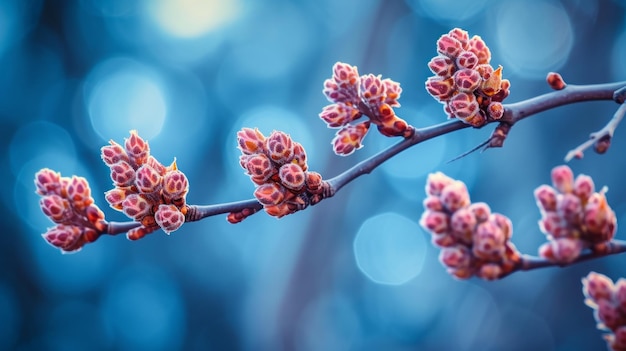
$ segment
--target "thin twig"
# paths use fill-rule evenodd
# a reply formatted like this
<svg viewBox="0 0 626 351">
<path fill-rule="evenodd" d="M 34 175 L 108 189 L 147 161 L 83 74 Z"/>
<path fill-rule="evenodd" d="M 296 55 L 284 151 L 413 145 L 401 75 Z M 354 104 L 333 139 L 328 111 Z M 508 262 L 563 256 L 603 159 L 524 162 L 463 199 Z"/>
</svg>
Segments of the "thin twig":
<svg viewBox="0 0 626 351">
<path fill-rule="evenodd" d="M 626 104 L 621 104 L 611 119 L 603 128 L 598 131 L 591 134 L 589 139 L 575 148 L 569 151 L 565 157 L 565 162 L 568 162 L 575 157 L 577 158 L 581 158 L 584 151 L 599 141 L 603 141 L 610 142 L 610 141 L 614 134 L 615 130 L 624 117 L 626 113 Z"/>
<path fill-rule="evenodd" d="M 573 261 L 568 263 L 560 263 L 552 262 L 543 258 L 529 255 L 523 255 L 521 262 L 517 269 L 513 270 L 510 274 L 511 274 L 517 271 L 528 271 L 542 268 L 553 267 L 564 267 L 587 261 L 593 259 L 626 252 L 626 241 L 620 240 L 613 240 L 609 242 L 604 250 L 596 252 L 589 249 L 581 254 L 580 256 Z"/>
</svg>

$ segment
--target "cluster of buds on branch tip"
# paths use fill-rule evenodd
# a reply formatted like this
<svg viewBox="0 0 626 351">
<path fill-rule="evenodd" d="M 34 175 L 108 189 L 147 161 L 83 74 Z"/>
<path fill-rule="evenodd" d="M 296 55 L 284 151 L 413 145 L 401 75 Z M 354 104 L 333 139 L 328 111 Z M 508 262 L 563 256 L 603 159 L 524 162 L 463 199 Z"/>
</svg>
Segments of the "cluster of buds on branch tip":
<svg viewBox="0 0 626 351">
<path fill-rule="evenodd" d="M 62 177 L 58 172 L 45 168 L 37 172 L 35 176 L 36 193 L 42 196 L 40 203 L 40 207 L 44 214 L 57 225 L 42 235 L 45 240 L 53 246 L 58 248 L 64 253 L 75 252 L 79 250 L 87 243 L 93 242 L 98 239 L 101 233 L 106 230 L 107 223 L 104 219 L 104 214 L 94 203 L 89 185 L 85 178 L 76 176 L 70 177 Z"/>
<path fill-rule="evenodd" d="M 437 52 L 440 54 L 429 61 L 429 67 L 435 76 L 429 77 L 426 83 L 426 90 L 436 99 L 444 104 L 444 110 L 450 118 L 457 118 L 475 127 L 480 127 L 493 120 L 498 120 L 503 116 L 504 110 L 502 102 L 509 94 L 510 82 L 506 79 L 502 79 L 502 66 L 495 69 L 490 65 L 491 52 L 480 36 L 469 37 L 468 32 L 457 28 L 440 37 L 437 43 Z"/>
<path fill-rule="evenodd" d="M 240 157 L 240 164 L 252 181 L 257 186 L 254 195 L 269 215 L 279 218 L 305 208 L 310 205 L 315 205 L 325 197 L 328 190 L 328 185 L 319 173 L 308 170 L 306 152 L 301 144 L 292 140 L 288 134 L 280 131 L 274 131 L 266 138 L 258 129 L 244 128 L 237 133 L 238 147 L 242 153 Z M 242 211 L 230 213 L 227 218 L 230 223 L 238 223 L 255 212 L 248 209 Z"/>
<path fill-rule="evenodd" d="M 617 225 L 616 216 L 607 202 L 604 188 L 599 192 L 595 192 L 595 187 L 591 177 L 581 174 L 574 179 L 573 172 L 568 166 L 563 165 L 554 168 L 551 173 L 553 187 L 546 185 L 542 185 L 535 190 L 535 198 L 543 216 L 539 222 L 540 229 L 547 235 L 549 241 L 541 246 L 539 250 L 540 256 L 557 263 L 569 263 L 579 257 L 582 250 L 588 248 L 595 252 L 601 252 L 605 249 L 608 242 L 613 239 Z"/>
<path fill-rule="evenodd" d="M 467 189 L 464 183 L 438 172 L 429 175 L 427 180 L 426 191 L 427 196 L 423 203 L 425 210 L 419 224 L 427 231 L 432 234 L 432 243 L 442 249 L 439 258 L 450 274 L 460 279 L 467 279 L 475 275 L 483 279 L 490 280 L 499 279 L 515 270 L 521 259 L 520 254 L 510 240 L 512 235 L 512 223 L 504 214 L 492 213 L 486 202 L 471 203 Z"/>
<path fill-rule="evenodd" d="M 595 272 L 591 272 L 582 280 L 583 286 L 583 292 L 585 296 L 585 303 L 594 310 L 594 315 L 597 322 L 598 329 L 604 330 L 610 332 L 604 336 L 610 350 L 615 351 L 626 351 L 626 280 L 622 277 L 614 284 L 612 280 L 606 276 Z"/>
<path fill-rule="evenodd" d="M 175 160 L 170 166 L 163 166 L 154 156 L 150 155 L 149 145 L 135 131 L 131 131 L 123 146 L 111 140 L 109 145 L 102 147 L 101 152 L 102 161 L 110 168 L 110 175 L 115 187 L 105 193 L 105 198 L 112 208 L 122 212 L 142 225 L 128 231 L 127 236 L 130 240 L 137 240 L 160 228 L 168 234 L 180 228 L 185 221 L 185 216 L 188 210 L 185 199 L 189 188 L 188 181 L 184 173 L 178 170 Z"/>
<path fill-rule="evenodd" d="M 394 113 L 393 107 L 400 107 L 398 100 L 402 90 L 399 83 L 371 74 L 359 76 L 357 67 L 345 63 L 337 62 L 333 67 L 333 76 L 324 82 L 323 92 L 332 104 L 326 106 L 318 116 L 327 123 L 329 128 L 340 128 L 332 142 L 334 151 L 338 155 L 346 156 L 363 146 L 362 142 L 372 123 L 376 125 L 381 134 L 388 136 L 398 136 L 409 137 L 414 133 L 414 129 Z M 362 117 L 366 116 L 368 120 L 355 124 L 350 123 Z"/>
</svg>

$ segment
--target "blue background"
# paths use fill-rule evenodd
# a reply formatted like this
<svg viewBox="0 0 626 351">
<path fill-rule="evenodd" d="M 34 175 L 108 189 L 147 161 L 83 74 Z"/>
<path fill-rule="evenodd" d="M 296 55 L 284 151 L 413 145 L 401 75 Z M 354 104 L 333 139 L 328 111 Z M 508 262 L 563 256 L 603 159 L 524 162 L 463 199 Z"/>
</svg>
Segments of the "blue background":
<svg viewBox="0 0 626 351">
<path fill-rule="evenodd" d="M 426 175 L 438 170 L 467 183 L 474 201 L 488 201 L 494 211 L 508 215 L 514 223 L 513 241 L 523 253 L 535 254 L 545 238 L 536 225 L 540 216 L 531 193 L 535 187 L 548 181 L 551 168 L 562 163 L 566 153 L 604 125 L 617 108 L 614 102 L 590 102 L 562 107 L 528 118 L 514 127 L 503 148 L 472 155 L 450 164 L 445 162 L 488 138 L 493 127 L 467 129 L 415 146 L 316 206 L 280 220 L 259 213 L 234 226 L 221 215 L 185 225 L 169 237 L 160 231 L 134 243 L 120 237 L 104 237 L 75 254 L 63 256 L 39 237 L 51 224 L 39 210 L 32 175 L 43 166 L 88 178 L 96 201 L 112 221 L 126 218 L 106 206 L 103 193 L 112 187 L 107 168 L 100 160 L 99 150 L 110 138 L 121 142 L 132 128 L 148 139 L 154 155 L 165 164 L 175 158 L 190 180 L 189 203 L 212 204 L 251 198 L 254 187 L 239 167 L 235 133 L 242 127 L 258 127 L 266 135 L 276 128 L 289 133 L 307 149 L 310 168 L 330 178 L 394 142 L 372 131 L 365 139 L 363 149 L 344 159 L 333 154 L 329 143 L 335 133 L 316 116 L 328 102 L 320 91 L 336 60 L 356 65 L 361 73 L 381 74 L 403 84 L 402 107 L 395 112 L 417 128 L 446 121 L 441 106 L 423 89 L 437 38 L 457 26 L 482 36 L 492 51 L 492 65 L 504 65 L 504 76 L 512 81 L 510 103 L 548 92 L 545 73 L 557 70 L 572 85 L 626 80 L 626 4 L 620 0 L 455 1 L 320 0 L 316 1 L 188 0 L 128 1 L 124 0 L 4 1 L 0 2 L 0 159 L 0 205 L 3 243 L 0 252 L 0 349 L 39 350 L 598 350 L 606 349 L 590 309 L 583 304 L 580 279 L 593 269 L 616 279 L 626 275 L 624 254 L 561 269 L 555 268 L 516 274 L 498 282 L 456 281 L 446 274 L 426 233 L 418 226 Z M 584 159 L 570 162 L 574 172 L 592 175 L 598 187 L 609 185 L 608 198 L 621 221 L 626 210 L 623 153 L 626 141 L 622 125 L 606 155 L 586 154 Z"/>
</svg>

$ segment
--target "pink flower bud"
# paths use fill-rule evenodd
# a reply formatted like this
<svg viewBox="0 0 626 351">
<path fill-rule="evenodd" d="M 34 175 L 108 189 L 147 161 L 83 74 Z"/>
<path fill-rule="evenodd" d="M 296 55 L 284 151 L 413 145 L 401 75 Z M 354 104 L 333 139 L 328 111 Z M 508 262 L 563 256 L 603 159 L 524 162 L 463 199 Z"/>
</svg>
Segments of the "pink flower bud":
<svg viewBox="0 0 626 351">
<path fill-rule="evenodd" d="M 280 184 L 276 183 L 267 183 L 261 185 L 257 187 L 254 193 L 255 198 L 262 204 L 266 206 L 278 205 L 284 201 L 286 191 L 284 187 Z"/>
<path fill-rule="evenodd" d="M 346 156 L 351 154 L 362 147 L 362 141 L 369 129 L 370 124 L 369 120 L 355 125 L 349 125 L 345 126 L 336 133 L 336 135 L 332 141 L 334 151 L 336 155 Z"/>
<path fill-rule="evenodd" d="M 100 221 L 104 220 L 105 216 L 98 206 L 92 204 L 85 209 L 85 216 L 89 222 L 97 225 Z"/>
<path fill-rule="evenodd" d="M 449 35 L 442 35 L 437 42 L 437 53 L 444 55 L 453 59 L 457 57 L 463 50 L 461 42 Z"/>
<path fill-rule="evenodd" d="M 328 127 L 332 128 L 336 128 L 345 125 L 354 120 L 362 116 L 361 112 L 357 109 L 351 106 L 347 105 L 343 103 L 337 103 L 325 106 L 319 116 L 323 121 L 327 123 Z"/>
<path fill-rule="evenodd" d="M 499 213 L 493 213 L 490 218 L 490 222 L 491 221 L 497 225 L 502 231 L 505 237 L 505 240 L 510 240 L 512 236 L 513 230 L 512 224 L 511 220 L 507 217 Z"/>
<path fill-rule="evenodd" d="M 618 307 L 611 301 L 606 299 L 602 299 L 597 302 L 598 306 L 597 313 L 597 317 L 598 321 L 604 324 L 608 329 L 613 330 L 617 328 L 626 324 L 626 320 L 619 311 Z"/>
<path fill-rule="evenodd" d="M 562 77 L 559 73 L 551 72 L 550 71 L 547 75 L 546 80 L 548 84 L 552 89 L 557 90 L 561 90 L 565 88 L 566 84 Z"/>
<path fill-rule="evenodd" d="M 438 247 L 442 248 L 446 247 L 450 247 L 458 244 L 457 240 L 449 233 L 445 232 L 440 234 L 433 232 L 432 235 L 431 240 L 432 244 Z"/>
<path fill-rule="evenodd" d="M 156 192 L 161 190 L 163 178 L 155 169 L 144 163 L 136 172 L 135 184 L 140 192 L 148 194 Z"/>
<path fill-rule="evenodd" d="M 446 101 L 450 99 L 453 95 L 455 91 L 455 86 L 453 77 L 443 78 L 438 76 L 434 76 L 430 77 L 426 80 L 425 87 L 429 94 L 440 101 Z"/>
<path fill-rule="evenodd" d="M 468 50 L 469 48 L 469 36 L 468 32 L 459 28 L 454 28 L 447 34 L 451 37 L 457 40 L 461 43 L 463 50 Z"/>
<path fill-rule="evenodd" d="M 454 62 L 450 58 L 446 56 L 439 55 L 432 58 L 428 64 L 428 66 L 433 73 L 438 76 L 445 78 L 451 77 L 454 73 L 456 69 Z"/>
<path fill-rule="evenodd" d="M 147 165 L 154 169 L 161 177 L 165 175 L 167 171 L 167 167 L 163 165 L 151 155 L 150 155 L 146 161 L 146 165 Z"/>
<path fill-rule="evenodd" d="M 426 230 L 431 233 L 441 234 L 447 232 L 449 227 L 450 227 L 449 223 L 450 219 L 449 215 L 443 212 L 426 210 L 422 215 L 419 224 Z"/>
<path fill-rule="evenodd" d="M 128 217 L 133 219 L 139 221 L 152 210 L 152 203 L 143 196 L 139 194 L 129 194 L 122 202 L 122 210 Z"/>
<path fill-rule="evenodd" d="M 374 76 L 373 74 L 369 74 L 361 77 L 360 79 L 359 94 L 362 99 L 369 105 L 376 106 L 384 101 L 386 97 L 385 85 L 383 84 L 381 76 Z"/>
<path fill-rule="evenodd" d="M 553 185 L 559 192 L 564 193 L 571 193 L 573 190 L 574 179 L 572 170 L 566 165 L 562 165 L 553 168 L 551 172 L 551 176 Z"/>
<path fill-rule="evenodd" d="M 242 153 L 247 155 L 259 153 L 262 153 L 265 147 L 265 138 L 261 132 L 257 128 L 253 129 L 249 128 L 242 128 L 237 134 L 237 138 L 238 146 Z"/>
<path fill-rule="evenodd" d="M 126 196 L 133 192 L 128 188 L 113 188 L 105 193 L 105 199 L 109 204 L 113 208 L 117 210 L 122 210 L 122 203 Z"/>
<path fill-rule="evenodd" d="M 378 106 L 378 114 L 376 115 L 377 119 L 372 119 L 373 122 L 376 123 L 378 129 L 380 133 L 384 135 L 389 137 L 400 136 L 406 136 L 408 129 L 408 124 L 402 119 L 396 116 L 394 111 L 388 104 L 383 103 Z"/>
<path fill-rule="evenodd" d="M 61 188 L 60 175 L 59 173 L 47 168 L 43 168 L 36 173 L 34 183 L 35 181 L 36 190 L 37 194 L 42 195 L 54 194 L 61 195 Z"/>
<path fill-rule="evenodd" d="M 292 161 L 294 156 L 294 144 L 290 136 L 284 132 L 278 131 L 273 131 L 271 135 L 267 138 L 266 143 L 267 154 L 271 160 L 281 165 Z"/>
<path fill-rule="evenodd" d="M 613 293 L 614 298 L 621 312 L 626 314 L 626 279 L 622 278 L 621 278 L 619 279 L 618 279 L 614 286 Z"/>
<path fill-rule="evenodd" d="M 154 215 L 155 220 L 158 225 L 166 234 L 170 234 L 171 232 L 175 231 L 180 228 L 185 221 L 185 216 L 179 211 L 177 207 L 173 205 L 169 205 L 161 204 L 158 208 Z"/>
<path fill-rule="evenodd" d="M 454 115 L 461 119 L 465 119 L 474 115 L 479 111 L 479 105 L 474 94 L 461 92 L 450 99 L 449 106 Z"/>
<path fill-rule="evenodd" d="M 612 351 L 622 351 L 626 349 L 626 326 L 622 325 L 614 329 L 614 335 L 609 335 L 613 337 L 605 336 L 605 337 L 610 346 Z"/>
<path fill-rule="evenodd" d="M 493 263 L 485 263 L 479 268 L 476 274 L 479 278 L 491 281 L 499 279 L 503 272 L 502 268 L 500 265 Z"/>
<path fill-rule="evenodd" d="M 127 235 L 127 239 L 134 241 L 134 240 L 138 240 L 153 232 L 160 227 L 157 226 L 151 227 L 140 226 L 142 227 L 140 227 L 134 228 L 128 231 L 126 237 Z"/>
<path fill-rule="evenodd" d="M 453 212 L 470 205 L 470 199 L 468 191 L 465 184 L 460 181 L 455 181 L 449 184 L 443 188 L 441 195 L 441 200 L 444 206 L 448 211 Z"/>
<path fill-rule="evenodd" d="M 479 223 L 478 225 L 473 238 L 474 240 L 472 250 L 475 256 L 478 258 L 491 261 L 498 261 L 503 257 L 505 250 L 505 244 L 506 238 L 503 232 L 496 224 L 491 221 Z"/>
<path fill-rule="evenodd" d="M 604 193 L 592 193 L 589 199 L 584 211 L 583 223 L 587 230 L 588 237 L 587 239 L 593 242 L 612 240 L 617 226 L 615 214 L 607 203 Z"/>
<path fill-rule="evenodd" d="M 287 188 L 291 190 L 298 191 L 304 186 L 305 182 L 305 175 L 302 169 L 298 165 L 293 163 L 289 163 L 282 166 L 279 170 L 279 176 L 282 184 Z"/>
<path fill-rule="evenodd" d="M 442 211 L 444 210 L 443 205 L 439 197 L 430 195 L 423 200 L 423 205 L 426 210 L 443 212 Z"/>
<path fill-rule="evenodd" d="M 72 176 L 72 177 L 67 187 L 67 195 L 68 199 L 72 202 L 73 207 L 80 211 L 84 210 L 88 206 L 94 202 L 91 196 L 91 191 L 87 180 L 83 177 Z"/>
<path fill-rule="evenodd" d="M 456 59 L 456 65 L 460 68 L 471 69 L 475 68 L 478 64 L 478 58 L 473 52 L 469 51 L 462 51 Z"/>
<path fill-rule="evenodd" d="M 124 148 L 119 144 L 112 140 L 110 140 L 108 145 L 101 148 L 101 157 L 104 163 L 109 167 L 113 165 L 118 162 L 123 161 L 129 163 L 130 161 L 128 156 Z"/>
<path fill-rule="evenodd" d="M 69 221 L 73 217 L 73 213 L 68 200 L 64 199 L 61 196 L 54 194 L 48 195 L 40 199 L 40 207 L 43 213 L 48 217 L 55 223 L 61 223 Z"/>
<path fill-rule="evenodd" d="M 400 97 L 402 90 L 399 83 L 392 80 L 388 78 L 382 80 L 384 86 L 385 94 L 385 98 L 384 102 L 390 106 L 394 107 L 398 107 L 401 105 L 398 101 Z"/>
<path fill-rule="evenodd" d="M 582 204 L 580 200 L 577 196 L 572 193 L 560 194 L 562 195 L 557 196 L 557 211 L 558 215 L 571 225 L 576 225 L 580 224 L 581 219 L 582 215 Z"/>
<path fill-rule="evenodd" d="M 359 101 L 358 96 L 359 76 L 357 67 L 345 63 L 337 62 L 333 67 L 333 78 L 325 80 L 323 92 L 327 97 L 329 101 L 337 103 L 339 102 L 355 104 L 356 105 Z"/>
<path fill-rule="evenodd" d="M 148 143 L 144 140 L 138 135 L 136 130 L 131 130 L 129 139 L 125 139 L 125 148 L 131 164 L 137 167 L 141 166 L 146 162 L 149 155 L 149 148 Z"/>
<path fill-rule="evenodd" d="M 451 268 L 447 269 L 447 272 L 455 278 L 460 279 L 468 279 L 472 277 L 474 273 L 474 269 L 472 267 L 468 267 L 466 268 Z"/>
<path fill-rule="evenodd" d="M 502 79 L 500 86 L 500 90 L 494 95 L 491 98 L 492 101 L 502 101 L 507 97 L 509 96 L 510 92 L 510 81 L 506 79 Z"/>
<path fill-rule="evenodd" d="M 260 154 L 251 155 L 247 160 L 246 167 L 249 174 L 257 181 L 261 183 L 265 182 L 273 175 L 277 172 L 269 157 L 262 153 Z"/>
<path fill-rule="evenodd" d="M 477 224 L 477 221 L 475 216 L 469 207 L 465 207 L 458 210 L 453 213 L 450 220 L 450 227 L 451 227 L 453 236 L 454 236 L 462 242 L 468 244 L 468 245 L 472 243 L 472 235 Z"/>
<path fill-rule="evenodd" d="M 486 221 L 490 218 L 491 212 L 489 205 L 483 202 L 479 202 L 475 203 L 472 203 L 469 208 L 472 212 L 476 218 L 478 222 L 482 222 Z"/>
<path fill-rule="evenodd" d="M 544 233 L 551 235 L 556 238 L 570 236 L 572 230 L 562 219 L 556 212 L 546 212 L 543 216 L 539 223 L 540 230 Z"/>
<path fill-rule="evenodd" d="M 582 279 L 583 287 L 583 292 L 586 297 L 596 302 L 603 299 L 606 300 L 612 300 L 613 293 L 614 287 L 612 280 L 605 275 L 591 271 L 586 277 Z"/>
<path fill-rule="evenodd" d="M 265 206 L 264 209 L 267 214 L 274 217 L 280 218 L 286 215 L 290 214 L 294 212 L 285 202 L 284 202 L 277 205 L 269 206 Z"/>
<path fill-rule="evenodd" d="M 167 172 L 163 179 L 163 194 L 166 199 L 170 200 L 185 197 L 189 189 L 189 184 L 187 178 L 184 173 L 178 170 L 177 170 Z"/>
<path fill-rule="evenodd" d="M 446 247 L 442 248 L 439 255 L 439 259 L 442 264 L 448 268 L 465 268 L 470 266 L 471 258 L 471 253 L 467 247 L 463 245 L 454 245 L 456 246 Z"/>
<path fill-rule="evenodd" d="M 64 253 L 75 252 L 81 249 L 84 243 L 81 239 L 82 231 L 78 226 L 59 224 L 58 225 L 50 229 L 45 233 L 41 235 L 49 244 L 60 249 Z"/>
<path fill-rule="evenodd" d="M 583 201 L 587 201 L 591 195 L 591 194 L 595 192 L 595 187 L 592 178 L 588 176 L 583 174 L 579 174 L 576 178 L 574 182 L 574 187 L 573 191 L 575 195 L 579 197 Z"/>
<path fill-rule="evenodd" d="M 308 167 L 307 162 L 307 157 L 306 152 L 304 148 L 300 143 L 296 142 L 294 142 L 294 155 L 292 163 L 293 162 L 294 162 L 301 167 L 303 171 L 307 171 Z"/>
<path fill-rule="evenodd" d="M 443 189 L 450 184 L 454 183 L 454 180 L 441 172 L 436 172 L 434 173 L 430 173 L 427 178 L 425 191 L 428 195 L 437 196 L 441 195 Z"/>
<path fill-rule="evenodd" d="M 480 64 L 473 68 L 480 74 L 480 76 L 484 79 L 482 80 L 487 80 L 490 78 L 494 71 L 493 67 L 489 64 Z"/>
<path fill-rule="evenodd" d="M 469 46 L 468 50 L 473 52 L 478 58 L 480 64 L 487 64 L 490 62 L 491 56 L 490 50 L 480 36 L 474 35 L 469 41 L 468 46 Z"/>
<path fill-rule="evenodd" d="M 502 78 L 502 66 L 499 66 L 489 77 L 488 79 L 484 79 L 480 87 L 481 93 L 489 97 L 493 96 L 499 92 L 501 84 Z"/>
<path fill-rule="evenodd" d="M 501 102 L 492 101 L 487 107 L 487 113 L 489 117 L 493 120 L 498 120 L 502 118 L 504 113 L 504 107 Z"/>
<path fill-rule="evenodd" d="M 308 171 L 309 172 L 305 172 L 305 184 L 308 191 L 313 194 L 318 194 L 322 192 L 323 190 L 323 181 L 322 176 L 318 172 Z"/>
<path fill-rule="evenodd" d="M 135 180 L 135 169 L 128 163 L 124 161 L 120 161 L 111 166 L 110 167 L 110 176 L 114 184 L 119 187 L 124 187 L 133 185 Z"/>
<path fill-rule="evenodd" d="M 555 189 L 547 185 L 542 185 L 535 189 L 534 194 L 535 198 L 537 202 L 537 206 L 543 211 L 556 211 L 557 205 L 557 194 Z"/>
<path fill-rule="evenodd" d="M 476 71 L 472 69 L 461 69 L 457 71 L 453 75 L 455 85 L 458 91 L 462 92 L 471 93 L 477 88 L 482 81 L 480 74 Z"/>
<path fill-rule="evenodd" d="M 546 257 L 546 258 L 559 263 L 569 263 L 573 261 L 580 256 L 580 254 L 583 248 L 583 244 L 581 240 L 569 238 L 557 238 L 550 241 L 549 244 L 551 247 L 552 257 Z"/>
</svg>

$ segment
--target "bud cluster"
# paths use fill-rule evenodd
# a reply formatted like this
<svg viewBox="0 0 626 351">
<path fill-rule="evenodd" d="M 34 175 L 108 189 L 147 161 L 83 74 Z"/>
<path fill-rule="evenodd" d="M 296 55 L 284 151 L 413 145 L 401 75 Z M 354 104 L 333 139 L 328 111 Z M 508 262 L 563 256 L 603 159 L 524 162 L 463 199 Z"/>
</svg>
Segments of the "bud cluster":
<svg viewBox="0 0 626 351">
<path fill-rule="evenodd" d="M 380 132 L 386 136 L 399 136 L 408 137 L 413 133 L 413 129 L 402 119 L 395 114 L 393 107 L 400 107 L 398 100 L 402 91 L 400 84 L 389 79 L 382 79 L 380 75 L 376 76 L 372 74 L 359 76 L 357 67 L 345 63 L 337 62 L 333 67 L 333 76 L 329 79 L 325 80 L 323 92 L 332 104 L 326 106 L 318 116 L 327 123 L 329 128 L 340 128 L 332 142 L 336 154 L 345 156 L 362 147 L 362 141 L 369 129 L 371 123 L 375 124 Z M 368 120 L 355 124 L 350 124 L 365 115 Z"/>
<path fill-rule="evenodd" d="M 489 49 L 480 36 L 476 35 L 470 38 L 467 31 L 456 28 L 441 36 L 437 42 L 437 51 L 439 55 L 432 58 L 428 65 L 431 70 L 435 75 L 428 78 L 425 84 L 427 91 L 436 99 L 444 105 L 444 110 L 450 118 L 457 118 L 475 127 L 480 127 L 491 121 L 500 119 L 504 112 L 502 102 L 509 94 L 510 82 L 506 79 L 502 79 L 502 65 L 495 69 L 490 65 L 491 54 Z"/>
<path fill-rule="evenodd" d="M 594 310 L 594 316 L 597 322 L 598 330 L 599 328 L 610 332 L 604 335 L 609 350 L 616 351 L 626 351 L 626 280 L 622 277 L 614 284 L 612 280 L 606 276 L 595 272 L 590 272 L 586 277 L 582 279 L 585 303 Z"/>
<path fill-rule="evenodd" d="M 123 146 L 111 140 L 110 144 L 101 148 L 101 158 L 110 169 L 110 175 L 115 187 L 105 193 L 105 198 L 112 208 L 122 212 L 130 218 L 143 224 L 129 231 L 126 236 L 131 240 L 137 240 L 161 227 L 168 234 L 178 229 L 185 222 L 185 215 L 188 210 L 185 199 L 189 188 L 188 181 L 184 173 L 178 170 L 175 160 L 170 166 L 164 166 L 151 155 L 148 143 L 139 136 L 133 129 Z"/>
<path fill-rule="evenodd" d="M 107 224 L 104 218 L 104 214 L 94 203 L 89 185 L 85 178 L 76 176 L 68 177 L 62 177 L 58 172 L 45 168 L 36 173 L 35 178 L 36 193 L 42 196 L 40 203 L 40 207 L 45 215 L 57 225 L 50 228 L 42 236 L 49 243 L 58 248 L 64 253 L 75 252 L 81 249 L 84 244 L 95 241 L 106 228 Z"/>
<path fill-rule="evenodd" d="M 425 209 L 419 224 L 432 235 L 432 241 L 434 245 L 441 248 L 439 259 L 450 274 L 460 279 L 467 279 L 474 275 L 487 280 L 494 280 L 512 272 L 517 266 L 521 259 L 520 254 L 510 240 L 512 235 L 512 224 L 506 216 L 498 213 L 492 213 L 489 206 L 484 202 L 471 203 L 469 193 L 464 183 L 438 172 L 429 175 L 427 180 L 426 191 L 427 196 L 423 203 Z"/>
<path fill-rule="evenodd" d="M 274 131 L 266 138 L 258 129 L 244 128 L 237 133 L 238 147 L 241 151 L 240 164 L 246 173 L 257 186 L 254 195 L 263 206 L 266 212 L 272 216 L 279 218 L 305 208 L 309 205 L 313 205 L 321 201 L 327 188 L 326 184 L 319 173 L 308 170 L 305 150 L 301 144 L 292 140 L 288 134 L 280 131 Z M 247 210 L 229 214 L 227 219 L 232 223 L 238 223 L 254 212 Z"/>
<path fill-rule="evenodd" d="M 542 185 L 533 192 L 542 215 L 539 225 L 541 231 L 547 235 L 549 241 L 540 247 L 539 252 L 541 256 L 551 261 L 559 263 L 569 263 L 576 259 L 584 248 L 590 248 L 595 251 L 602 250 L 613 237 L 617 227 L 616 216 L 608 204 L 605 196 L 606 188 L 596 193 L 593 181 L 589 176 L 581 174 L 574 179 L 573 172 L 568 166 L 562 165 L 554 168 L 551 173 L 553 186 Z"/>
</svg>

